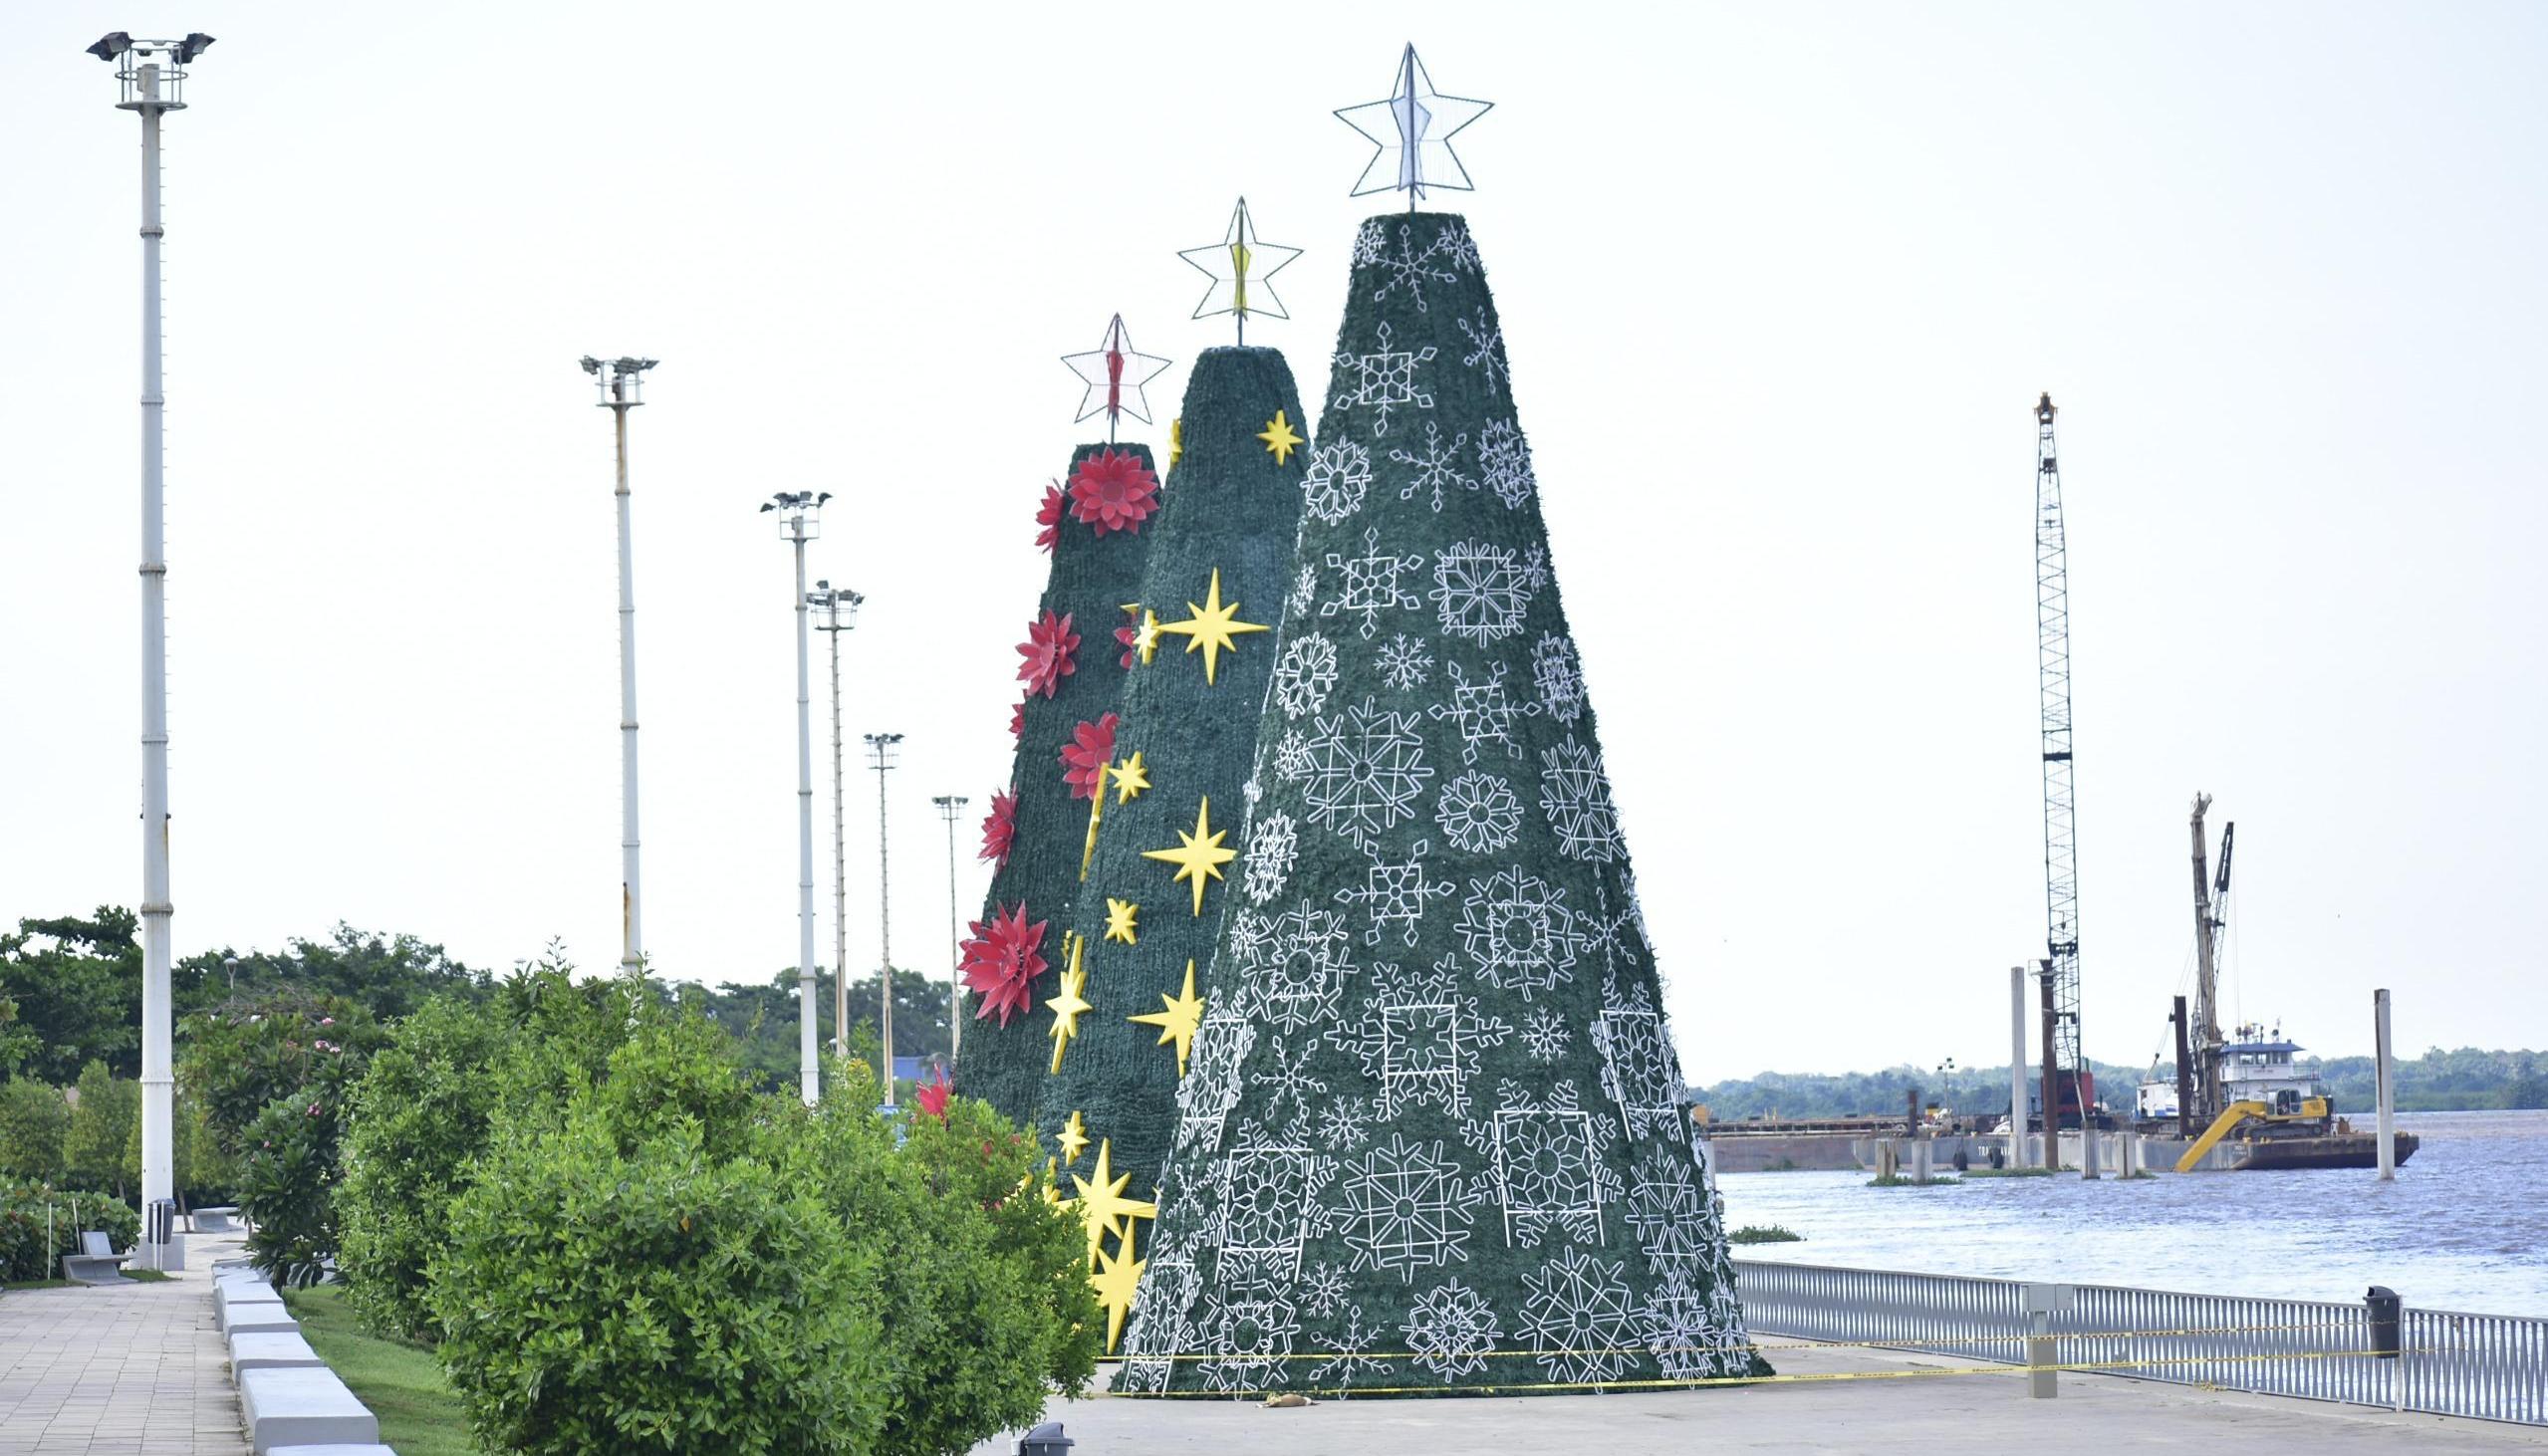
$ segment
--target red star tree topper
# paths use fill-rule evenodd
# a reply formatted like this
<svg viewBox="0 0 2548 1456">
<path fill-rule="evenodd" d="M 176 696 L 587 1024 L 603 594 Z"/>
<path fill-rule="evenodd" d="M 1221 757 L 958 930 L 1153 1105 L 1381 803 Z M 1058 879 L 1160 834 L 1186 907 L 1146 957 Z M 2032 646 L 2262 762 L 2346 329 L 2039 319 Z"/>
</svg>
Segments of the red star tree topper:
<svg viewBox="0 0 2548 1456">
<path fill-rule="evenodd" d="M 1100 537 L 1115 529 L 1137 534 L 1141 525 L 1157 509 L 1158 480 L 1138 455 L 1109 448 L 1083 459 L 1073 470 L 1069 489 L 1072 513 L 1078 521 L 1091 525 Z"/>
<path fill-rule="evenodd" d="M 1074 799 L 1091 799 L 1097 795 L 1101 771 L 1112 761 L 1119 717 L 1110 711 L 1095 722 L 1082 721 L 1075 730 L 1072 741 L 1061 746 L 1059 757 Z"/>
<path fill-rule="evenodd" d="M 1035 540 L 1037 546 L 1049 554 L 1056 548 L 1066 505 L 1066 498 L 1060 482 L 1049 483 L 1036 515 L 1039 531 Z"/>
<path fill-rule="evenodd" d="M 1017 798 L 1014 789 L 1008 792 L 993 794 L 991 810 L 982 823 L 982 848 L 978 858 L 1002 868 L 1015 841 Z"/>
<path fill-rule="evenodd" d="M 1040 693 L 1049 699 L 1056 693 L 1061 679 L 1075 672 L 1074 654 L 1082 639 L 1072 629 L 1072 616 L 1066 613 L 1058 616 L 1046 609 L 1039 619 L 1030 623 L 1028 641 L 1018 644 L 1017 649 L 1024 659 L 1016 673 L 1030 695 Z"/>
<path fill-rule="evenodd" d="M 966 985 L 978 997 L 977 1020 L 996 1016 L 1003 1027 L 1018 1013 L 1030 1009 L 1032 982 L 1050 967 L 1040 948 L 1048 923 L 1027 921 L 1024 901 L 1007 911 L 996 909 L 987 920 L 970 923 L 970 937 L 963 943 L 961 969 Z"/>
</svg>

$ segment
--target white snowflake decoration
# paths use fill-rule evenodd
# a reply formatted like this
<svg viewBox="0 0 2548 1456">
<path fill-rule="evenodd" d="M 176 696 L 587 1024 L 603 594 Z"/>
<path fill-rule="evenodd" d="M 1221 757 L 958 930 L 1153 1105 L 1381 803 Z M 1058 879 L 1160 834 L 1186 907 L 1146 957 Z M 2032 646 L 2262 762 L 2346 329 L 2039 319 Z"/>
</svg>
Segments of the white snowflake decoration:
<svg viewBox="0 0 2548 1456">
<path fill-rule="evenodd" d="M 1339 658 L 1336 645 L 1322 634 L 1310 631 L 1287 640 L 1273 670 L 1271 685 L 1272 698 L 1290 720 L 1321 710 L 1338 678 Z"/>
<path fill-rule="evenodd" d="M 1562 1097 L 1547 1107 L 1507 1106 L 1493 1114 L 1493 1176 L 1503 1208 L 1506 1244 L 1536 1245 L 1548 1234 L 1561 1231 L 1578 1242 L 1603 1242 L 1602 1210 L 1607 1179 L 1601 1160 L 1598 1122 L 1591 1113 L 1573 1108 Z"/>
<path fill-rule="evenodd" d="M 1346 1163 L 1336 1186 L 1342 1201 L 1333 1227 L 1354 1251 L 1351 1269 L 1394 1272 L 1410 1281 L 1417 1270 L 1465 1260 L 1472 1216 L 1469 1184 L 1439 1141 L 1415 1142 L 1394 1133 L 1389 1141 Z"/>
<path fill-rule="evenodd" d="M 1537 546 L 1522 554 L 1483 540 L 1450 545 L 1436 554 L 1433 573 L 1435 586 L 1429 596 L 1436 605 L 1440 627 L 1448 635 L 1469 638 L 1481 646 L 1520 631 L 1533 596 L 1547 581 L 1544 553 Z"/>
<path fill-rule="evenodd" d="M 1380 218 L 1368 219 L 1361 225 L 1352 248 L 1351 263 L 1358 267 L 1379 261 L 1386 243 L 1386 226 Z"/>
<path fill-rule="evenodd" d="M 1323 1262 L 1311 1265 L 1305 1270 L 1301 1283 L 1302 1302 L 1312 1317 L 1324 1319 L 1332 1316 L 1346 1305 L 1349 1292 L 1348 1272 L 1341 1266 Z"/>
<path fill-rule="evenodd" d="M 1568 1249 L 1525 1277 L 1525 1297 L 1520 1304 L 1523 1332 L 1540 1351 L 1539 1362 L 1550 1379 L 1570 1383 L 1596 1383 L 1616 1378 L 1629 1363 L 1631 1348 L 1643 1343 L 1647 1326 L 1617 1263 Z"/>
<path fill-rule="evenodd" d="M 1461 663 L 1452 661 L 1445 664 L 1450 683 L 1450 700 L 1430 707 L 1428 715 L 1436 721 L 1451 720 L 1461 735 L 1464 764 L 1475 764 L 1482 746 L 1500 745 L 1508 759 L 1521 755 L 1510 734 L 1519 717 L 1538 715 L 1540 704 L 1516 705 L 1503 685 L 1508 663 L 1495 662 L 1486 678 L 1470 682 Z"/>
<path fill-rule="evenodd" d="M 1424 745 L 1415 714 L 1379 709 L 1369 696 L 1362 704 L 1336 716 L 1316 719 L 1308 748 L 1309 765 L 1303 790 L 1311 823 L 1327 829 L 1372 853 L 1381 836 L 1415 813 L 1414 805 L 1435 773 L 1423 760 Z"/>
<path fill-rule="evenodd" d="M 1716 1307 L 1698 1287 L 1690 1269 L 1672 1268 L 1651 1289 L 1643 1309 L 1643 1339 L 1666 1379 L 1696 1380 L 1730 1372 L 1733 1362 L 1726 1358 L 1743 1340 L 1739 1333 L 1731 1334 L 1718 1322 Z"/>
<path fill-rule="evenodd" d="M 1544 750 L 1540 803 L 1561 853 L 1577 860 L 1606 863 L 1626 856 L 1609 782 L 1599 752 L 1581 744 L 1570 734 L 1564 742 Z"/>
<path fill-rule="evenodd" d="M 1641 1132 L 1666 1133 L 1677 1129 L 1681 1120 L 1677 1064 L 1657 1013 L 1645 1003 L 1642 990 L 1625 1003 L 1608 1004 L 1592 1028 L 1592 1039 L 1601 1056 L 1603 1089 L 1619 1108 L 1627 1132 L 1633 1136 Z"/>
<path fill-rule="evenodd" d="M 1475 348 L 1461 359 L 1465 366 L 1482 368 L 1490 395 L 1499 392 L 1509 382 L 1509 369 L 1499 323 L 1490 319 L 1485 305 L 1478 305 L 1474 311 L 1474 319 L 1463 318 L 1456 321 L 1459 329 Z"/>
<path fill-rule="evenodd" d="M 1317 584 L 1317 570 L 1316 565 L 1304 562 L 1300 567 L 1287 600 L 1287 608 L 1293 615 L 1304 611 L 1315 600 Z"/>
<path fill-rule="evenodd" d="M 1372 994 L 1361 1004 L 1359 1019 L 1330 1029 L 1328 1041 L 1358 1057 L 1365 1077 L 1379 1084 L 1379 1117 L 1390 1120 L 1408 1107 L 1427 1104 L 1440 1107 L 1453 1118 L 1466 1117 L 1470 1103 L 1469 1081 L 1477 1075 L 1480 1051 L 1503 1044 L 1511 1030 L 1500 1018 L 1480 1012 L 1476 996 L 1457 994 L 1456 966 L 1446 958 L 1429 977 L 1392 965 L 1375 967 Z"/>
<path fill-rule="evenodd" d="M 1311 1220 L 1331 1165 L 1304 1147 L 1240 1145 L 1218 1162 L 1217 1221 L 1211 1240 L 1220 1257 L 1216 1267 L 1226 1281 L 1236 1276 L 1254 1284 L 1288 1285 L 1299 1276 L 1303 1247 L 1314 1232 Z"/>
<path fill-rule="evenodd" d="M 1533 679 L 1543 705 L 1550 716 L 1559 722 L 1571 725 L 1581 716 L 1586 704 L 1586 693 L 1578 651 L 1569 637 L 1554 633 L 1543 633 L 1531 652 Z"/>
<path fill-rule="evenodd" d="M 1274 767 L 1278 776 L 1286 781 L 1297 782 L 1309 772 L 1311 762 L 1307 736 L 1295 730 L 1286 732 L 1276 744 L 1274 754 Z"/>
<path fill-rule="evenodd" d="M 1379 649 L 1377 656 L 1378 667 L 1386 685 L 1395 690 L 1404 691 L 1423 686 L 1434 662 L 1425 640 L 1406 633 L 1399 633 Z"/>
<path fill-rule="evenodd" d="M 1335 902 L 1346 905 L 1361 904 L 1371 919 L 1364 938 L 1368 944 L 1379 945 L 1388 921 L 1403 921 L 1402 940 L 1411 947 L 1415 943 L 1430 897 L 1455 893 L 1455 886 L 1449 882 L 1428 879 L 1422 862 L 1429 853 L 1429 842 L 1419 841 L 1412 846 L 1407 861 L 1396 862 L 1376 861 L 1367 868 L 1367 882 L 1363 887 L 1341 886 L 1332 895 Z"/>
<path fill-rule="evenodd" d="M 1264 905 L 1281 893 L 1296 861 L 1299 846 L 1296 820 L 1288 813 L 1276 809 L 1253 822 L 1241 882 L 1242 891 L 1253 904 Z"/>
<path fill-rule="evenodd" d="M 1372 481 L 1372 460 L 1368 448 L 1349 439 L 1315 447 L 1303 475 L 1304 509 L 1315 519 L 1332 526 L 1341 523 L 1361 508 Z"/>
<path fill-rule="evenodd" d="M 1431 508 L 1438 514 L 1443 508 L 1449 491 L 1453 489 L 1477 490 L 1479 482 L 1458 469 L 1459 454 L 1468 443 L 1465 431 L 1445 445 L 1438 425 L 1427 419 L 1425 445 L 1421 454 L 1394 447 L 1389 454 L 1393 462 L 1409 467 L 1414 473 L 1400 491 L 1400 500 L 1410 500 L 1420 492 L 1429 491 Z"/>
<path fill-rule="evenodd" d="M 1415 1299 L 1401 1328 L 1416 1365 L 1446 1381 L 1487 1369 L 1487 1357 L 1495 1348 L 1501 1335 L 1499 1318 L 1486 1298 L 1455 1280 L 1446 1280 Z"/>
<path fill-rule="evenodd" d="M 1462 229 L 1454 243 L 1451 228 L 1436 233 L 1420 251 L 1413 245 L 1410 224 L 1399 224 L 1396 250 L 1392 251 L 1385 234 L 1368 262 L 1376 265 L 1383 280 L 1373 293 L 1374 303 L 1386 301 L 1394 292 L 1405 292 L 1418 312 L 1428 311 L 1422 289 L 1426 282 L 1449 284 L 1458 281 L 1449 264 L 1459 257 L 1463 248 L 1473 249 Z"/>
<path fill-rule="evenodd" d="M 1325 1342 L 1332 1350 L 1331 1357 L 1311 1368 L 1308 1378 L 1311 1384 L 1323 1390 L 1349 1391 L 1357 1375 L 1378 1376 L 1395 1373 L 1395 1360 L 1372 1350 L 1383 1332 L 1378 1328 L 1365 1328 L 1360 1308 L 1349 1308 L 1345 1328 L 1329 1335 Z"/>
<path fill-rule="evenodd" d="M 1320 616 L 1362 615 L 1361 635 L 1368 640 L 1376 633 L 1381 612 L 1421 608 L 1422 599 L 1400 582 L 1401 575 L 1422 567 L 1422 555 L 1400 556 L 1379 551 L 1379 528 L 1373 527 L 1365 531 L 1366 554 L 1350 558 L 1336 551 L 1325 554 L 1326 567 L 1343 574 L 1341 594 L 1320 606 Z"/>
<path fill-rule="evenodd" d="M 1416 351 L 1393 350 L 1393 326 L 1385 320 L 1377 328 L 1378 350 L 1366 355 L 1341 354 L 1335 359 L 1340 377 L 1331 386 L 1331 405 L 1338 410 L 1367 409 L 1373 412 L 1375 435 L 1387 435 L 1393 411 L 1409 408 L 1430 410 L 1433 406 L 1433 393 L 1416 385 L 1417 368 L 1431 364 L 1439 351 L 1429 344 Z"/>
<path fill-rule="evenodd" d="M 1578 916 L 1566 903 L 1566 892 L 1515 866 L 1472 881 L 1456 929 L 1478 977 L 1491 985 L 1522 994 L 1526 1000 L 1570 981 L 1582 940 Z"/>
<path fill-rule="evenodd" d="M 1269 1294 L 1214 1303 L 1203 1320 L 1202 1344 L 1214 1356 L 1201 1364 L 1201 1375 L 1209 1388 L 1234 1392 L 1252 1392 L 1289 1382 L 1293 1342 L 1300 1330 L 1291 1302 Z"/>
<path fill-rule="evenodd" d="M 1361 1146 L 1368 1134 L 1370 1118 L 1363 1102 L 1355 1099 L 1339 1099 L 1329 1103 L 1320 1116 L 1317 1131 L 1320 1141 L 1331 1151 L 1340 1154 Z"/>
<path fill-rule="evenodd" d="M 1304 904 L 1274 917 L 1269 933 L 1239 961 L 1240 997 L 1245 1012 L 1287 1035 L 1335 1018 L 1347 982 L 1358 970 L 1350 961 L 1349 938 L 1341 913 Z"/>
<path fill-rule="evenodd" d="M 1669 1143 L 1642 1148 L 1631 1169 L 1622 1214 L 1651 1263 L 1660 1264 L 1703 1259 L 1712 1224 L 1711 1209 L 1692 1167 L 1679 1146 Z"/>
<path fill-rule="evenodd" d="M 1180 1147 L 1218 1148 L 1227 1114 L 1236 1106 L 1242 1090 L 1241 1069 L 1257 1035 L 1250 1019 L 1230 1012 L 1208 1012 L 1199 1026 L 1193 1044 L 1187 1077 L 1180 1080 L 1178 1098 L 1179 1122 L 1177 1141 Z"/>
<path fill-rule="evenodd" d="M 1528 444 L 1516 424 L 1508 420 L 1492 420 L 1482 427 L 1477 450 L 1480 472 L 1486 485 L 1508 509 L 1520 509 L 1535 493 L 1535 481 Z"/>
<path fill-rule="evenodd" d="M 1436 801 L 1436 822 L 1454 849 L 1467 854 L 1486 854 L 1501 850 L 1517 839 L 1523 816 L 1522 804 L 1513 789 L 1503 780 L 1484 771 L 1472 770 L 1448 782 Z"/>
<path fill-rule="evenodd" d="M 1159 1393 L 1167 1389 L 1173 1366 L 1172 1356 L 1193 1350 L 1196 1333 L 1191 1311 L 1200 1294 L 1200 1283 L 1190 1258 L 1161 1258 L 1154 1247 L 1125 1334 L 1123 1347 L 1126 1357 L 1117 1388 L 1132 1392 Z"/>
<path fill-rule="evenodd" d="M 1519 1032 L 1521 1043 L 1534 1061 L 1554 1063 L 1564 1056 L 1571 1042 L 1571 1029 L 1555 1008 L 1541 1007 L 1533 1010 L 1525 1016 Z"/>
<path fill-rule="evenodd" d="M 1313 1050 L 1308 1044 L 1279 1041 L 1270 1045 L 1269 1065 L 1256 1076 L 1254 1085 L 1261 1092 L 1261 1104 L 1269 1117 L 1280 1117 L 1285 1101 L 1292 1103 L 1295 1117 L 1305 1119 L 1311 1115 L 1312 1098 L 1323 1096 L 1327 1090 L 1327 1081 L 1312 1074 Z"/>
</svg>

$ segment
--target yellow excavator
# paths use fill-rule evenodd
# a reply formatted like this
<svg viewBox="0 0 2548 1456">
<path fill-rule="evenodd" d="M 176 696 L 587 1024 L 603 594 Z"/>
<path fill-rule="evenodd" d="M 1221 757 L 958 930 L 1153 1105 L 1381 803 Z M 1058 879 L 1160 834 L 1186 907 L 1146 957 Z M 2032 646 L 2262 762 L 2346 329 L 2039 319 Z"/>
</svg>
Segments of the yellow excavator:
<svg viewBox="0 0 2548 1456">
<path fill-rule="evenodd" d="M 2208 1152 L 2231 1132 L 2249 1121 L 2263 1123 L 2268 1130 L 2279 1124 L 2310 1123 L 2309 1132 L 2324 1131 L 2333 1113 L 2328 1098 L 2317 1096 L 2298 1099 L 2291 1110 L 2278 1112 L 2261 1100 L 2243 1099 L 2230 1102 L 2202 1134 L 2190 1144 L 2175 1165 L 2175 1172 L 2192 1172 Z"/>
</svg>

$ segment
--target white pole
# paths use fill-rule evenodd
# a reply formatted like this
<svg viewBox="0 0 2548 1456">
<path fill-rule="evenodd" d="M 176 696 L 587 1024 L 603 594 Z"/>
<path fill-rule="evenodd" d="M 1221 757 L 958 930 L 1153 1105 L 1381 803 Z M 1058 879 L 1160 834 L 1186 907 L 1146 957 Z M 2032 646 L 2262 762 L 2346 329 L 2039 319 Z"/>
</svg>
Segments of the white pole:
<svg viewBox="0 0 2548 1456">
<path fill-rule="evenodd" d="M 2011 1168 L 2026 1167 L 2027 1113 L 2026 1083 L 2026 970 L 2022 964 L 2011 968 L 2012 1026 L 2008 1164 Z"/>
<path fill-rule="evenodd" d="M 2395 1181 L 2395 1138 L 2396 1096 L 2390 992 L 2383 988 L 2375 990 L 2376 1075 L 2377 1098 L 2378 1180 Z"/>
<path fill-rule="evenodd" d="M 892 744 L 901 736 L 894 734 L 877 748 L 879 807 L 881 986 L 881 1036 L 883 1091 L 883 1105 L 889 1112 L 896 1105 L 893 1068 L 892 969 L 890 945 L 890 895 L 888 887 L 887 776 L 891 769 Z"/>
<path fill-rule="evenodd" d="M 632 533 L 628 449 L 628 376 L 615 372 L 611 385 L 617 455 L 616 500 L 619 564 L 619 600 L 622 706 L 624 933 L 623 971 L 632 975 L 642 974 L 642 948 L 640 901 L 637 715 Z"/>
<path fill-rule="evenodd" d="M 835 856 L 835 1036 L 832 1042 L 836 1056 L 847 1057 L 846 1033 L 849 1026 L 846 953 L 845 803 L 839 649 L 839 593 L 827 590 L 828 631 L 830 642 L 832 735 L 832 762 L 834 785 Z"/>
<path fill-rule="evenodd" d="M 960 912 L 957 893 L 956 822 L 967 800 L 960 796 L 949 796 L 939 800 L 947 830 L 951 963 L 949 1012 L 950 1062 L 960 1053 L 963 988 L 960 972 L 961 960 Z"/>
<path fill-rule="evenodd" d="M 795 557 L 795 593 L 799 750 L 800 928 L 800 1046 L 802 1096 L 808 1106 L 818 1103 L 820 1095 L 818 1005 L 816 995 L 813 843 L 813 796 L 810 715 L 808 616 L 805 574 L 806 523 L 801 509 L 790 525 Z"/>
<path fill-rule="evenodd" d="M 172 1141 L 173 1075 L 172 1071 L 171 918 L 165 652 L 165 564 L 163 521 L 163 417 L 160 185 L 161 143 L 160 66 L 146 61 L 136 67 L 142 130 L 142 456 L 141 551 L 143 853 L 144 883 L 140 913 L 144 956 L 141 1063 L 141 1194 L 144 1208 L 173 1196 Z M 147 1244 L 141 1262 L 148 1268 L 162 1268 L 162 1245 Z"/>
</svg>

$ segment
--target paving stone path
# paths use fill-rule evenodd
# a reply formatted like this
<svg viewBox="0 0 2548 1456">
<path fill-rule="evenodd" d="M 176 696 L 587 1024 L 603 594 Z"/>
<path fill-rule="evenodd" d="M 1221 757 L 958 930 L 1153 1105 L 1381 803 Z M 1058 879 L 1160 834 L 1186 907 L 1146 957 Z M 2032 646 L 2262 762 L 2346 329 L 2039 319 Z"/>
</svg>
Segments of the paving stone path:
<svg viewBox="0 0 2548 1456">
<path fill-rule="evenodd" d="M 224 1343 L 215 1326 L 210 1277 L 211 1260 L 237 1252 L 238 1238 L 196 1235 L 187 1240 L 188 1269 L 159 1282 L 0 1293 L 0 1456 L 247 1456 Z"/>
</svg>

